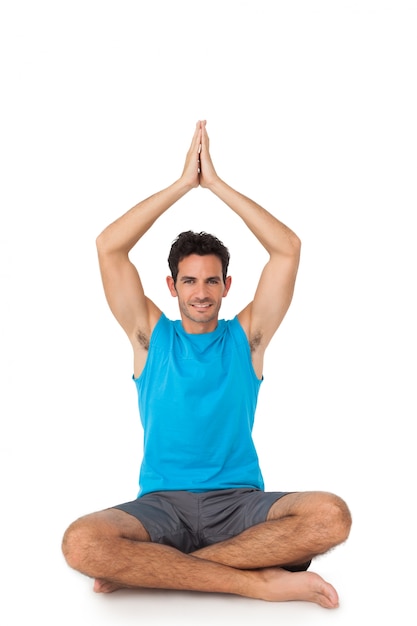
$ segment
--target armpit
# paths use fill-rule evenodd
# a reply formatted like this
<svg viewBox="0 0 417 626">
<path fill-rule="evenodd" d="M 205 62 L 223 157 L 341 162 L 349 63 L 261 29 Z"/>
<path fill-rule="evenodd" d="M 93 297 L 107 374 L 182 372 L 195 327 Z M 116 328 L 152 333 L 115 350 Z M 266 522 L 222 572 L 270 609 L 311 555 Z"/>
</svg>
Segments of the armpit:
<svg viewBox="0 0 417 626">
<path fill-rule="evenodd" d="M 148 336 L 144 333 L 142 331 L 138 330 L 136 334 L 136 338 L 139 344 L 143 349 L 148 350 L 149 350 L 149 340 Z"/>
<path fill-rule="evenodd" d="M 261 344 L 262 338 L 262 334 L 261 332 L 257 332 L 253 337 L 252 335 L 250 342 L 249 341 L 250 349 L 251 353 L 255 351 L 259 346 Z"/>
</svg>

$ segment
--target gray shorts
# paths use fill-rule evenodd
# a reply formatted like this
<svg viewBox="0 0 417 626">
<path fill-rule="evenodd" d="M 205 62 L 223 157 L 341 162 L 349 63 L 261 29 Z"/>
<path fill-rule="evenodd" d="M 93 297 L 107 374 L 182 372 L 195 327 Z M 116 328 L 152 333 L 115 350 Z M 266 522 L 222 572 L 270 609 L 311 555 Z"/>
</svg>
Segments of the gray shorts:
<svg viewBox="0 0 417 626">
<path fill-rule="evenodd" d="M 150 535 L 151 541 L 171 546 L 185 553 L 189 553 L 206 546 L 232 538 L 251 526 L 265 521 L 269 510 L 274 503 L 289 492 L 269 492 L 248 488 L 236 488 L 197 493 L 183 491 L 168 491 L 146 494 L 133 501 L 112 507 L 129 513 L 140 521 Z"/>
</svg>

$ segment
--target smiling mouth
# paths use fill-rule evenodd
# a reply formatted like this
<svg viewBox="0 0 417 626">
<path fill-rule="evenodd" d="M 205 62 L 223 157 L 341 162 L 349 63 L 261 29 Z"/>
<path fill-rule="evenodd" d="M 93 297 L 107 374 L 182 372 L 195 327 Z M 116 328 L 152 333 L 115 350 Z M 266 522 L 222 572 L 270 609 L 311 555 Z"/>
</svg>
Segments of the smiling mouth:
<svg viewBox="0 0 417 626">
<path fill-rule="evenodd" d="M 212 306 L 211 303 L 194 303 L 190 305 L 193 306 L 191 307 L 198 309 L 205 310 Z"/>
</svg>

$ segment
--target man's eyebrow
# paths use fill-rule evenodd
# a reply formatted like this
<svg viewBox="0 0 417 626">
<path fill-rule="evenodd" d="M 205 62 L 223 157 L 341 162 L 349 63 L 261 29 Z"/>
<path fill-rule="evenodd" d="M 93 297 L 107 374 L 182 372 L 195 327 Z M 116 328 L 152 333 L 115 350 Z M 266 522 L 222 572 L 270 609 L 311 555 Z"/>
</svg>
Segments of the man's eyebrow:
<svg viewBox="0 0 417 626">
<path fill-rule="evenodd" d="M 184 276 L 180 276 L 179 280 L 181 281 L 192 280 L 196 280 L 196 277 L 192 276 L 188 276 L 186 275 Z M 218 275 L 214 275 L 216 276 L 210 276 L 205 279 L 205 281 L 216 280 L 222 281 L 222 277 Z"/>
</svg>

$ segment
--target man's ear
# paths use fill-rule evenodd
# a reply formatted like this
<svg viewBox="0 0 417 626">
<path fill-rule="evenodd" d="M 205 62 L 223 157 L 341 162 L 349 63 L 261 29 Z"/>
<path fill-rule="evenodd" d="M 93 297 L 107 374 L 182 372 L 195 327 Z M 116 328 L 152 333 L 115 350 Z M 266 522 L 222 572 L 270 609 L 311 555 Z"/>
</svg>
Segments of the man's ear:
<svg viewBox="0 0 417 626">
<path fill-rule="evenodd" d="M 173 297 L 177 297 L 178 294 L 177 293 L 174 281 L 175 280 L 171 277 L 173 276 L 167 276 L 166 279 L 167 284 L 170 292 Z"/>
<path fill-rule="evenodd" d="M 227 276 L 225 282 L 225 287 L 222 298 L 223 297 L 226 297 L 230 289 L 232 281 L 232 277 L 231 276 Z"/>
</svg>

